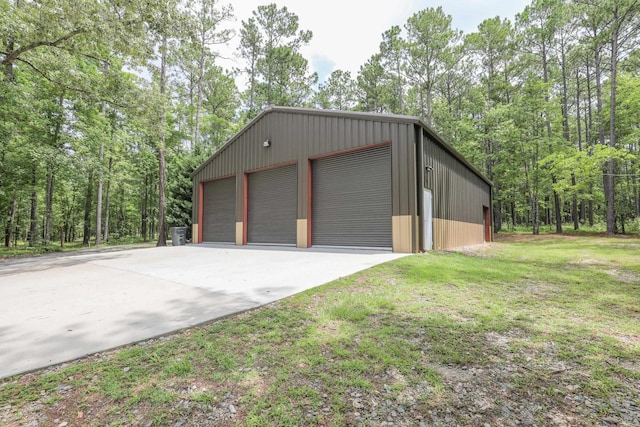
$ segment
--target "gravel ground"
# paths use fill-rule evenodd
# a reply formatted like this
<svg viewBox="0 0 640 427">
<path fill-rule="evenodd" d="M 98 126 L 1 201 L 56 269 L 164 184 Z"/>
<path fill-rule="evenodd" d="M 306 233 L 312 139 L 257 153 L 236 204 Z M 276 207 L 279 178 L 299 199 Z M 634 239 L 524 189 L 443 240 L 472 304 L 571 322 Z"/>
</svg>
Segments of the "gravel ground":
<svg viewBox="0 0 640 427">
<path fill-rule="evenodd" d="M 426 381 L 419 381 L 419 375 L 408 377 L 395 368 L 376 375 L 363 374 L 373 386 L 370 390 L 350 389 L 344 392 L 340 418 L 342 425 L 381 426 L 612 426 L 634 427 L 640 425 L 640 381 L 627 380 L 625 390 L 613 393 L 607 398 L 596 398 L 581 390 L 583 375 L 578 364 L 568 364 L 557 359 L 557 352 L 553 343 L 547 343 L 535 352 L 515 353 L 506 350 L 511 341 L 526 339 L 519 331 L 510 331 L 504 334 L 488 333 L 485 338 L 487 346 L 504 349 L 503 357 L 489 356 L 482 365 L 447 365 L 431 364 L 426 367 L 439 374 L 444 386 L 436 390 Z M 161 420 L 153 417 L 153 408 L 146 404 L 138 404 L 120 425 L 149 427 L 159 425 L 178 427 L 201 426 L 226 426 L 246 423 L 247 403 L 250 394 L 248 388 L 240 386 L 205 403 L 197 400 L 195 396 L 211 389 L 211 383 L 182 384 L 178 382 L 160 385 L 181 397 L 162 409 L 171 415 Z M 42 392 L 38 398 L 19 410 L 9 405 L 0 406 L 0 425 L 10 427 L 109 425 L 115 414 L 109 414 L 109 401 L 99 400 L 79 410 L 75 405 L 78 396 L 72 385 L 62 384 L 52 393 Z M 299 405 L 299 415 L 309 421 L 303 425 L 333 425 L 336 419 L 335 406 L 324 391 L 321 381 L 302 377 L 298 380 L 309 388 L 318 390 L 322 404 Z M 252 366 L 238 369 L 252 372 L 262 383 L 260 388 L 267 389 L 274 379 L 270 367 Z M 58 372 L 69 363 L 40 372 L 26 374 L 13 380 L 19 383 L 33 380 L 35 376 Z M 114 351 L 88 357 L 95 361 L 116 356 Z M 625 368 L 640 373 L 640 364 L 628 364 Z M 147 345 L 157 340 L 152 340 L 139 345 Z"/>
</svg>

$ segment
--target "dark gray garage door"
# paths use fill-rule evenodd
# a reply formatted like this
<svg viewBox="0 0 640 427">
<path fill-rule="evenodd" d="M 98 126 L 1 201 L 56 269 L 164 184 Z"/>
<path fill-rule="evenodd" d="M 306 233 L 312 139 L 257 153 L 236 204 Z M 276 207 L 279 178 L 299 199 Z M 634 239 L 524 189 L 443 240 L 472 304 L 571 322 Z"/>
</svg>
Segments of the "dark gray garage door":
<svg viewBox="0 0 640 427">
<path fill-rule="evenodd" d="M 235 209 L 236 181 L 235 176 L 206 183 L 203 186 L 203 208 L 202 231 L 202 240 L 205 242 L 235 242 Z"/>
<path fill-rule="evenodd" d="M 391 153 L 389 146 L 384 146 L 315 160 L 312 165 L 312 245 L 381 247 L 392 248 Z"/>
<path fill-rule="evenodd" d="M 247 233 L 248 243 L 296 244 L 297 198 L 297 170 L 295 165 L 292 165 L 249 174 L 248 179 L 248 209 L 247 213 L 248 228 Z"/>
</svg>

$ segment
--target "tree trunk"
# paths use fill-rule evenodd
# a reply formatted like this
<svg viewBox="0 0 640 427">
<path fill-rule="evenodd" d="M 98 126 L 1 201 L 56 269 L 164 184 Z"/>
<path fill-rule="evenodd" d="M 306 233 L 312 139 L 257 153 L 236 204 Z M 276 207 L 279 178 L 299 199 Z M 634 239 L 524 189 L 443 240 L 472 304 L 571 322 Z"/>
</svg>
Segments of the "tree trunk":
<svg viewBox="0 0 640 427">
<path fill-rule="evenodd" d="M 201 54 L 199 60 L 200 60 L 198 74 L 198 79 L 196 83 L 196 112 L 193 141 L 192 145 L 192 149 L 199 143 L 200 135 L 200 118 L 202 106 L 203 94 L 202 86 L 204 77 L 205 67 L 205 57 L 204 50 L 206 47 L 205 35 L 204 32 L 201 36 L 201 43 L 200 48 L 202 49 Z"/>
<path fill-rule="evenodd" d="M 102 169 L 104 157 L 104 143 L 105 135 L 103 134 L 101 138 L 99 152 L 99 163 L 98 180 L 97 193 L 96 216 L 96 239 L 95 241 L 96 245 L 100 245 L 102 242 L 102 204 L 103 182 L 103 174 Z M 102 116 L 106 121 L 106 102 L 102 101 Z"/>
<path fill-rule="evenodd" d="M 576 116 L 577 134 L 578 150 L 580 153 L 583 149 L 582 137 L 581 106 L 581 102 L 580 73 L 579 68 L 576 68 Z M 585 219 L 585 202 L 583 198 L 579 204 L 579 217 L 578 221 L 584 223 Z M 575 182 L 575 176 L 572 177 Z"/>
<path fill-rule="evenodd" d="M 165 221 L 165 206 L 166 208 L 165 189 L 166 185 L 165 180 L 165 174 L 164 172 L 166 167 L 165 160 L 165 151 L 163 148 L 159 153 L 159 166 L 160 170 L 159 177 L 159 183 L 158 187 L 159 191 L 158 228 L 158 240 L 156 246 L 166 246 L 167 244 L 166 240 Z"/>
<path fill-rule="evenodd" d="M 166 206 L 165 193 L 165 174 L 166 170 L 165 157 L 166 144 L 165 115 L 165 99 L 166 81 L 167 53 L 168 43 L 166 35 L 163 38 L 163 44 L 161 52 L 160 95 L 162 99 L 162 104 L 160 122 L 160 137 L 158 153 L 159 167 L 159 171 L 158 176 L 159 180 L 158 184 L 159 186 L 158 190 L 159 194 L 158 203 L 158 238 L 156 246 L 166 246 L 165 219 L 165 210 Z"/>
<path fill-rule="evenodd" d="M 540 233 L 539 207 L 538 196 L 537 194 L 531 198 L 532 221 L 533 235 L 539 235 Z"/>
<path fill-rule="evenodd" d="M 587 147 L 593 147 L 593 138 L 592 134 L 593 126 L 592 93 L 591 74 L 588 58 L 585 64 L 586 69 L 587 109 L 585 120 L 585 139 Z M 589 184 L 589 199 L 587 204 L 586 215 L 590 227 L 593 227 L 594 223 L 593 200 L 593 184 Z M 590 149 L 588 155 L 592 154 Z"/>
<path fill-rule="evenodd" d="M 609 147 L 615 147 L 616 143 L 615 125 L 616 121 L 616 96 L 617 74 L 618 52 L 618 34 L 616 30 L 612 36 L 611 45 L 611 64 L 610 87 L 610 124 Z M 606 207 L 606 235 L 613 235 L 615 232 L 615 162 L 612 158 L 606 164 L 607 173 L 604 179 L 605 183 L 604 187 L 605 191 Z"/>
<path fill-rule="evenodd" d="M 559 195 L 554 188 L 553 193 L 555 217 L 556 234 L 562 234 L 562 208 Z M 545 84 L 548 84 L 549 78 L 548 66 L 547 49 L 546 45 L 543 42 L 542 52 L 543 80 Z M 545 124 L 551 150 L 549 151 L 553 152 L 552 139 L 552 131 L 550 118 L 545 113 Z M 545 104 L 548 104 L 550 99 L 548 93 L 545 93 Z M 555 175 L 552 175 L 552 183 L 556 185 L 557 181 Z"/>
<path fill-rule="evenodd" d="M 53 215 L 53 200 L 55 181 L 55 175 L 53 169 L 54 168 L 53 164 L 49 164 L 49 170 L 47 176 L 46 188 L 45 201 L 45 211 L 43 233 L 44 241 L 45 245 L 49 244 L 51 240 L 52 229 Z"/>
<path fill-rule="evenodd" d="M 84 219 L 83 240 L 82 244 L 85 246 L 89 245 L 90 236 L 91 232 L 91 215 L 93 188 L 93 170 L 89 171 L 89 176 L 88 183 L 86 193 L 84 215 Z"/>
<path fill-rule="evenodd" d="M 549 196 L 545 196 L 544 202 L 545 206 L 544 211 L 544 222 L 545 226 L 547 226 L 551 225 L 551 210 L 549 206 L 550 206 L 550 198 Z"/>
<path fill-rule="evenodd" d="M 16 214 L 17 208 L 17 198 L 15 194 L 14 194 L 10 212 L 9 221 L 5 231 L 5 247 L 10 247 L 13 232 L 14 228 Z"/>
<path fill-rule="evenodd" d="M 430 127 L 434 126 L 433 125 L 432 112 L 432 85 L 431 83 L 427 83 L 426 106 L 427 110 L 426 113 L 426 117 L 427 125 Z"/>
<path fill-rule="evenodd" d="M 594 226 L 594 214 L 593 195 L 594 189 L 593 184 L 590 184 L 589 190 L 590 198 L 588 202 L 588 206 L 587 213 L 589 226 L 592 227 Z"/>
<path fill-rule="evenodd" d="M 104 242 L 109 242 L 109 231 L 110 209 L 110 187 L 112 168 L 112 164 L 113 158 L 109 156 L 109 161 L 107 183 L 106 191 L 105 208 L 105 212 L 104 235 Z"/>
<path fill-rule="evenodd" d="M 572 201 L 572 218 L 574 226 L 574 230 L 579 230 L 579 215 L 578 206 L 577 195 L 574 193 Z M 576 179 L 574 174 L 572 174 L 572 185 L 575 189 L 576 183 Z"/>
<path fill-rule="evenodd" d="M 148 181 L 148 176 L 149 175 L 145 174 L 144 191 L 142 203 L 141 222 L 141 233 L 144 241 L 146 242 L 148 239 L 148 201 L 149 195 L 148 186 L 149 188 Z"/>
<path fill-rule="evenodd" d="M 594 59 L 595 61 L 594 66 L 596 89 L 596 117 L 598 125 L 598 143 L 604 145 L 605 141 L 604 128 L 602 124 L 603 118 L 602 114 L 603 108 L 601 74 L 601 62 L 600 51 L 601 45 L 596 42 L 594 50 Z M 590 212 L 590 224 L 593 225 L 593 203 L 591 200 L 589 204 Z M 607 188 L 607 181 L 605 176 L 603 176 L 603 181 L 605 194 L 605 198 L 609 191 Z M 593 198 L 593 186 L 591 186 L 591 194 Z M 609 227 L 607 223 L 607 230 Z"/>
<path fill-rule="evenodd" d="M 595 58 L 595 69 L 596 91 L 596 110 L 598 126 L 598 143 L 605 145 L 605 139 L 604 128 L 602 124 L 603 120 L 602 111 L 603 113 L 603 107 L 601 75 L 601 70 L 600 45 L 596 43 L 594 56 Z"/>
<path fill-rule="evenodd" d="M 501 232 L 502 230 L 503 218 L 503 212 L 502 205 L 503 204 L 499 203 L 495 206 L 497 206 L 497 210 L 496 210 L 494 227 L 496 232 Z"/>
<path fill-rule="evenodd" d="M 121 187 L 120 196 L 119 211 L 117 223 L 117 232 L 121 235 L 119 236 L 124 236 L 124 234 L 129 234 L 123 232 L 126 221 L 126 216 L 124 208 L 125 200 L 125 191 L 124 186 Z"/>
<path fill-rule="evenodd" d="M 38 242 L 38 229 L 37 196 L 37 192 L 36 188 L 37 180 L 37 175 L 35 165 L 32 170 L 32 188 L 31 201 L 30 218 L 29 241 L 29 246 L 34 247 Z"/>
<path fill-rule="evenodd" d="M 63 228 L 65 236 L 65 242 L 67 243 L 71 242 L 74 232 L 72 229 L 72 227 L 75 209 L 74 210 L 76 193 L 74 189 L 71 201 L 69 203 L 68 195 L 66 198 L 66 209 L 64 213 L 64 217 Z"/>
<path fill-rule="evenodd" d="M 566 55 L 564 41 L 561 46 L 562 51 L 561 54 L 561 63 L 562 83 L 563 87 L 562 92 L 562 113 L 563 135 L 564 139 L 568 142 L 570 142 L 569 110 L 568 99 L 569 95 L 568 94 L 567 71 L 566 70 Z"/>
<path fill-rule="evenodd" d="M 14 81 L 15 77 L 13 67 L 13 63 L 14 62 L 10 61 L 5 64 L 5 72 L 4 81 L 10 83 Z M 11 54 L 14 51 L 15 43 L 12 37 L 10 36 L 6 43 L 7 55 Z M 18 1 L 15 7 L 20 8 Z"/>
<path fill-rule="evenodd" d="M 562 205 L 560 197 L 558 193 L 554 189 L 553 193 L 555 212 L 555 222 L 556 234 L 563 234 L 562 221 Z M 552 180 L 553 184 L 557 183 L 557 179 L 553 175 Z"/>
<path fill-rule="evenodd" d="M 634 205 L 634 214 L 636 218 L 640 217 L 640 201 L 638 189 L 638 182 L 637 177 L 634 173 L 631 177 L 633 189 Z"/>
</svg>

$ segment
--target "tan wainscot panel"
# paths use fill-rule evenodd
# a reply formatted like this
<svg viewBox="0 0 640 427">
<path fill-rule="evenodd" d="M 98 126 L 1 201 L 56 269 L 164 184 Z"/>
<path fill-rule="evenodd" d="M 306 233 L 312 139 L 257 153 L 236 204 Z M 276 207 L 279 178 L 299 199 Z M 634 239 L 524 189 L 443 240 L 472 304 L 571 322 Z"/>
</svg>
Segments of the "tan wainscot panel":
<svg viewBox="0 0 640 427">
<path fill-rule="evenodd" d="M 393 252 L 406 253 L 412 253 L 412 248 L 413 235 L 412 232 L 412 216 L 408 215 L 403 216 L 393 216 L 392 219 Z"/>
<path fill-rule="evenodd" d="M 192 242 L 196 244 L 199 243 L 199 233 L 198 235 L 199 229 L 199 225 L 197 224 L 193 224 L 192 227 Z"/>
<path fill-rule="evenodd" d="M 297 219 L 297 248 L 308 248 L 308 219 Z"/>
<path fill-rule="evenodd" d="M 236 235 L 235 237 L 236 245 L 243 245 L 243 222 L 236 222 Z"/>
<path fill-rule="evenodd" d="M 480 244 L 484 242 L 483 225 L 435 218 L 433 223 L 434 229 L 434 249 L 439 250 L 471 245 Z"/>
</svg>

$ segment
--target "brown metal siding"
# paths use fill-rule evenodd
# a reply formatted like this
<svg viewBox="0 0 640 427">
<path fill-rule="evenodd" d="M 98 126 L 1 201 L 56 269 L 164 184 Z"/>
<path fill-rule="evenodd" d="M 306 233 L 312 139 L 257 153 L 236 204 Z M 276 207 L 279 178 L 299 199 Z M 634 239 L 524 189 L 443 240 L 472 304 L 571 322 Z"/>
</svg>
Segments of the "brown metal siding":
<svg viewBox="0 0 640 427">
<path fill-rule="evenodd" d="M 433 191 L 434 211 L 434 218 L 477 224 L 483 224 L 483 206 L 491 206 L 490 199 L 490 186 L 482 179 L 458 160 L 446 151 L 437 143 L 425 135 L 424 140 L 425 166 L 432 166 L 432 171 L 426 173 L 429 186 Z"/>
<path fill-rule="evenodd" d="M 396 141 L 402 141 L 403 143 L 392 144 L 392 179 L 393 199 L 393 216 L 413 215 L 417 215 L 417 191 L 414 178 L 416 173 L 415 168 L 416 161 L 415 160 L 416 144 L 413 125 L 409 124 L 400 124 L 392 128 L 391 140 Z"/>
<path fill-rule="evenodd" d="M 377 120 L 373 118 L 346 117 L 274 110 L 264 115 L 241 133 L 233 141 L 206 163 L 194 175 L 194 223 L 198 222 L 197 214 L 199 207 L 197 194 L 199 182 L 233 174 L 239 176 L 248 171 L 290 162 L 298 162 L 298 219 L 308 218 L 307 189 L 308 164 L 307 159 L 327 154 L 390 141 L 392 149 L 392 173 L 393 215 L 416 215 L 416 206 L 414 124 L 410 123 Z M 236 221 L 243 221 L 243 197 L 236 197 Z M 268 138 L 273 144 L 268 148 L 264 148 L 261 143 Z M 238 194 L 242 194 L 242 180 L 238 180 L 237 186 Z"/>
<path fill-rule="evenodd" d="M 417 118 L 397 116 L 274 107 L 260 115 L 194 173 L 194 223 L 199 223 L 199 190 L 201 182 L 231 175 L 242 177 L 246 172 L 293 163 L 297 163 L 297 219 L 309 219 L 309 164 L 311 159 L 383 143 L 389 143 L 391 148 L 391 207 L 395 227 L 408 228 L 413 236 L 412 247 L 414 251 L 420 249 L 418 212 L 425 165 L 433 167 L 433 171 L 426 174 L 432 184 L 435 219 L 444 221 L 458 232 L 457 223 L 482 224 L 482 206 L 491 206 L 490 183 L 471 165 Z M 235 219 L 237 223 L 244 221 L 245 179 L 236 179 Z M 273 144 L 265 149 L 262 144 L 267 137 Z M 423 139 L 423 150 L 418 146 Z"/>
</svg>

